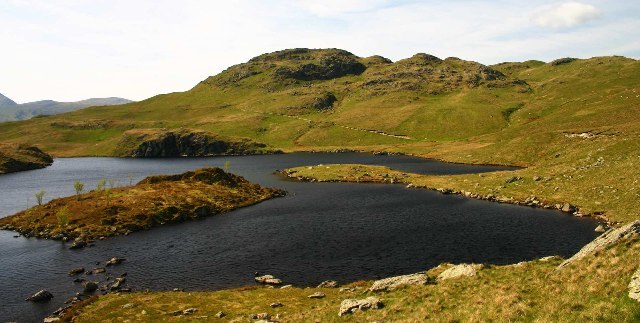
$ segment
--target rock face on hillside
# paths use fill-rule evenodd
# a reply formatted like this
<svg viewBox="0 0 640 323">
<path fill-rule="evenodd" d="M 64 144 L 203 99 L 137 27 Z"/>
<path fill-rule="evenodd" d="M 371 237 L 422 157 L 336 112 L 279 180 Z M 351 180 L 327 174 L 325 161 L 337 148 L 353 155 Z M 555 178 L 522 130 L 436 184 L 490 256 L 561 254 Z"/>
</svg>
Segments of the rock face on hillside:
<svg viewBox="0 0 640 323">
<path fill-rule="evenodd" d="M 327 80 L 337 78 L 348 75 L 358 75 L 365 71 L 366 66 L 353 57 L 346 55 L 328 55 L 330 56 L 323 57 L 317 62 L 303 64 L 294 68 L 282 67 L 275 71 L 275 75 L 279 77 L 308 81 L 317 80 Z"/>
<path fill-rule="evenodd" d="M 146 158 L 169 157 L 195 157 L 225 155 L 242 155 L 276 153 L 277 151 L 267 149 L 266 145 L 246 139 L 235 140 L 230 138 L 225 138 L 208 133 L 199 131 L 178 130 L 174 131 L 151 130 L 145 131 L 137 130 L 126 132 L 119 148 L 119 155 L 125 157 L 139 157 Z"/>
<path fill-rule="evenodd" d="M 52 164 L 53 160 L 51 156 L 45 153 L 38 148 L 22 145 L 0 145 L 0 174 L 23 171 L 35 169 L 43 168 Z"/>
<path fill-rule="evenodd" d="M 629 290 L 628 294 L 630 298 L 640 302 L 640 267 L 634 274 L 632 277 L 631 281 L 628 286 Z"/>
<path fill-rule="evenodd" d="M 570 258 L 566 260 L 555 269 L 559 270 L 577 261 L 615 244 L 634 235 L 640 234 L 640 220 L 637 220 L 624 226 L 607 231 L 587 245 L 583 247 L 580 251 Z"/>
</svg>

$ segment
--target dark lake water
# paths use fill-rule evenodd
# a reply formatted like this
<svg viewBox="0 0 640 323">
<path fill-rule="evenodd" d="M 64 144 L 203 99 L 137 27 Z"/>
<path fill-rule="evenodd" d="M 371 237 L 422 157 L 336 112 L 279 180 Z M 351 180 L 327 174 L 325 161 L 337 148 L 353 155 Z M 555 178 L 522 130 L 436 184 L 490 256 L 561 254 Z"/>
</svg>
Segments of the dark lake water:
<svg viewBox="0 0 640 323">
<path fill-rule="evenodd" d="M 128 185 L 131 174 L 134 183 L 151 174 L 179 173 L 207 166 L 220 166 L 230 160 L 230 170 L 260 184 L 286 189 L 290 195 L 226 214 L 192 222 L 166 226 L 98 242 L 94 247 L 81 250 L 70 250 L 61 242 L 13 237 L 14 232 L 0 230 L 0 321 L 40 321 L 82 288 L 66 275 L 73 268 L 83 266 L 88 269 L 115 256 L 127 258 L 126 262 L 107 271 L 114 276 L 127 271 L 127 285 L 135 289 L 167 290 L 177 288 L 188 290 L 213 290 L 253 284 L 253 272 L 272 274 L 293 285 L 312 286 L 330 278 L 343 283 L 422 271 L 443 262 L 468 262 L 506 264 L 552 255 L 570 256 L 596 237 L 594 220 L 567 216 L 559 212 L 482 201 L 397 185 L 336 183 L 304 183 L 291 181 L 274 174 L 275 170 L 295 166 L 337 163 L 355 163 L 385 165 L 400 170 L 429 174 L 454 174 L 493 171 L 507 168 L 450 164 L 404 156 L 380 156 L 353 153 L 325 154 L 296 153 L 283 155 L 176 159 L 58 158 L 50 168 L 0 176 L 0 217 L 9 215 L 36 203 L 33 194 L 40 189 L 47 191 L 46 199 L 74 194 L 73 182 L 78 179 L 91 188 L 102 178 L 117 180 L 120 185 Z M 47 304 L 34 304 L 23 301 L 29 294 L 45 287 L 56 297 Z M 95 275 L 92 280 L 105 280 L 105 275 Z"/>
</svg>

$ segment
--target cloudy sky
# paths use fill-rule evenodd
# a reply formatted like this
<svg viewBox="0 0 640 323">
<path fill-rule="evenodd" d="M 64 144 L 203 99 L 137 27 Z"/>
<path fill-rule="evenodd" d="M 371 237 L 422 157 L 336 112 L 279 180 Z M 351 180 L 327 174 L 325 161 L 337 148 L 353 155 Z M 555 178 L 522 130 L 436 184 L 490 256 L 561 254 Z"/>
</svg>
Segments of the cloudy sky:
<svg viewBox="0 0 640 323">
<path fill-rule="evenodd" d="M 568 56 L 583 58 L 616 54 L 640 59 L 640 1 L 620 0 L 541 1 L 497 0 L 489 1 L 471 0 L 425 1 L 409 0 L 272 0 L 199 1 L 194 0 L 0 0 L 0 92 L 20 103 L 42 99 L 72 101 L 92 97 L 116 96 L 139 100 L 161 93 L 187 90 L 208 76 L 216 74 L 231 65 L 244 62 L 262 53 L 293 47 L 326 48 L 343 48 L 360 56 L 381 55 L 396 61 L 422 51 L 441 57 L 454 56 L 487 64 L 534 59 L 547 61 Z"/>
</svg>

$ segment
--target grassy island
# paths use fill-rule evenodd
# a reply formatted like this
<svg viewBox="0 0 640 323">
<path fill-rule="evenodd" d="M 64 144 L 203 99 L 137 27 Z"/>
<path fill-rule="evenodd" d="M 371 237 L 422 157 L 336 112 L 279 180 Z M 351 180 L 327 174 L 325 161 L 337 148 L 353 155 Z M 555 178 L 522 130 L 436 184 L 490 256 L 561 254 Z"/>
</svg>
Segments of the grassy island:
<svg viewBox="0 0 640 323">
<path fill-rule="evenodd" d="M 189 220 L 226 212 L 242 207 L 250 205 L 285 194 L 281 190 L 261 187 L 248 181 L 242 177 L 226 172 L 219 168 L 206 168 L 175 175 L 150 176 L 133 186 L 113 188 L 103 186 L 90 192 L 69 197 L 55 199 L 43 205 L 39 205 L 0 220 L 0 227 L 18 231 L 25 235 L 45 238 L 62 239 L 82 238 L 93 239 L 126 234 L 164 224 Z"/>
</svg>

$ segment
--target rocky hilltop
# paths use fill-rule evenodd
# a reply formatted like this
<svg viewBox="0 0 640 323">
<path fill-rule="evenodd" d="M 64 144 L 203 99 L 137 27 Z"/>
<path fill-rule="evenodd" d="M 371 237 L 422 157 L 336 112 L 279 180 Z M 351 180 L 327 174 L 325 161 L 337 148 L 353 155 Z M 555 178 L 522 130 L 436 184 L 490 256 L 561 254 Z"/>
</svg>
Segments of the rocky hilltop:
<svg viewBox="0 0 640 323">
<path fill-rule="evenodd" d="M 52 164 L 53 160 L 51 156 L 45 153 L 36 147 L 24 145 L 0 144 L 0 174 L 16 172 L 29 170 L 43 168 Z"/>
<path fill-rule="evenodd" d="M 78 247 L 84 246 L 87 240 L 126 234 L 169 223 L 186 221 L 227 212 L 237 208 L 251 205 L 274 197 L 283 196 L 286 192 L 276 189 L 264 188 L 241 177 L 227 172 L 219 168 L 206 168 L 177 175 L 153 176 L 146 178 L 134 186 L 122 187 L 113 187 L 103 186 L 84 194 L 68 197 L 55 199 L 43 205 L 39 205 L 0 220 L 0 228 L 17 231 L 26 236 L 55 239 L 68 241 L 75 239 Z"/>
</svg>

